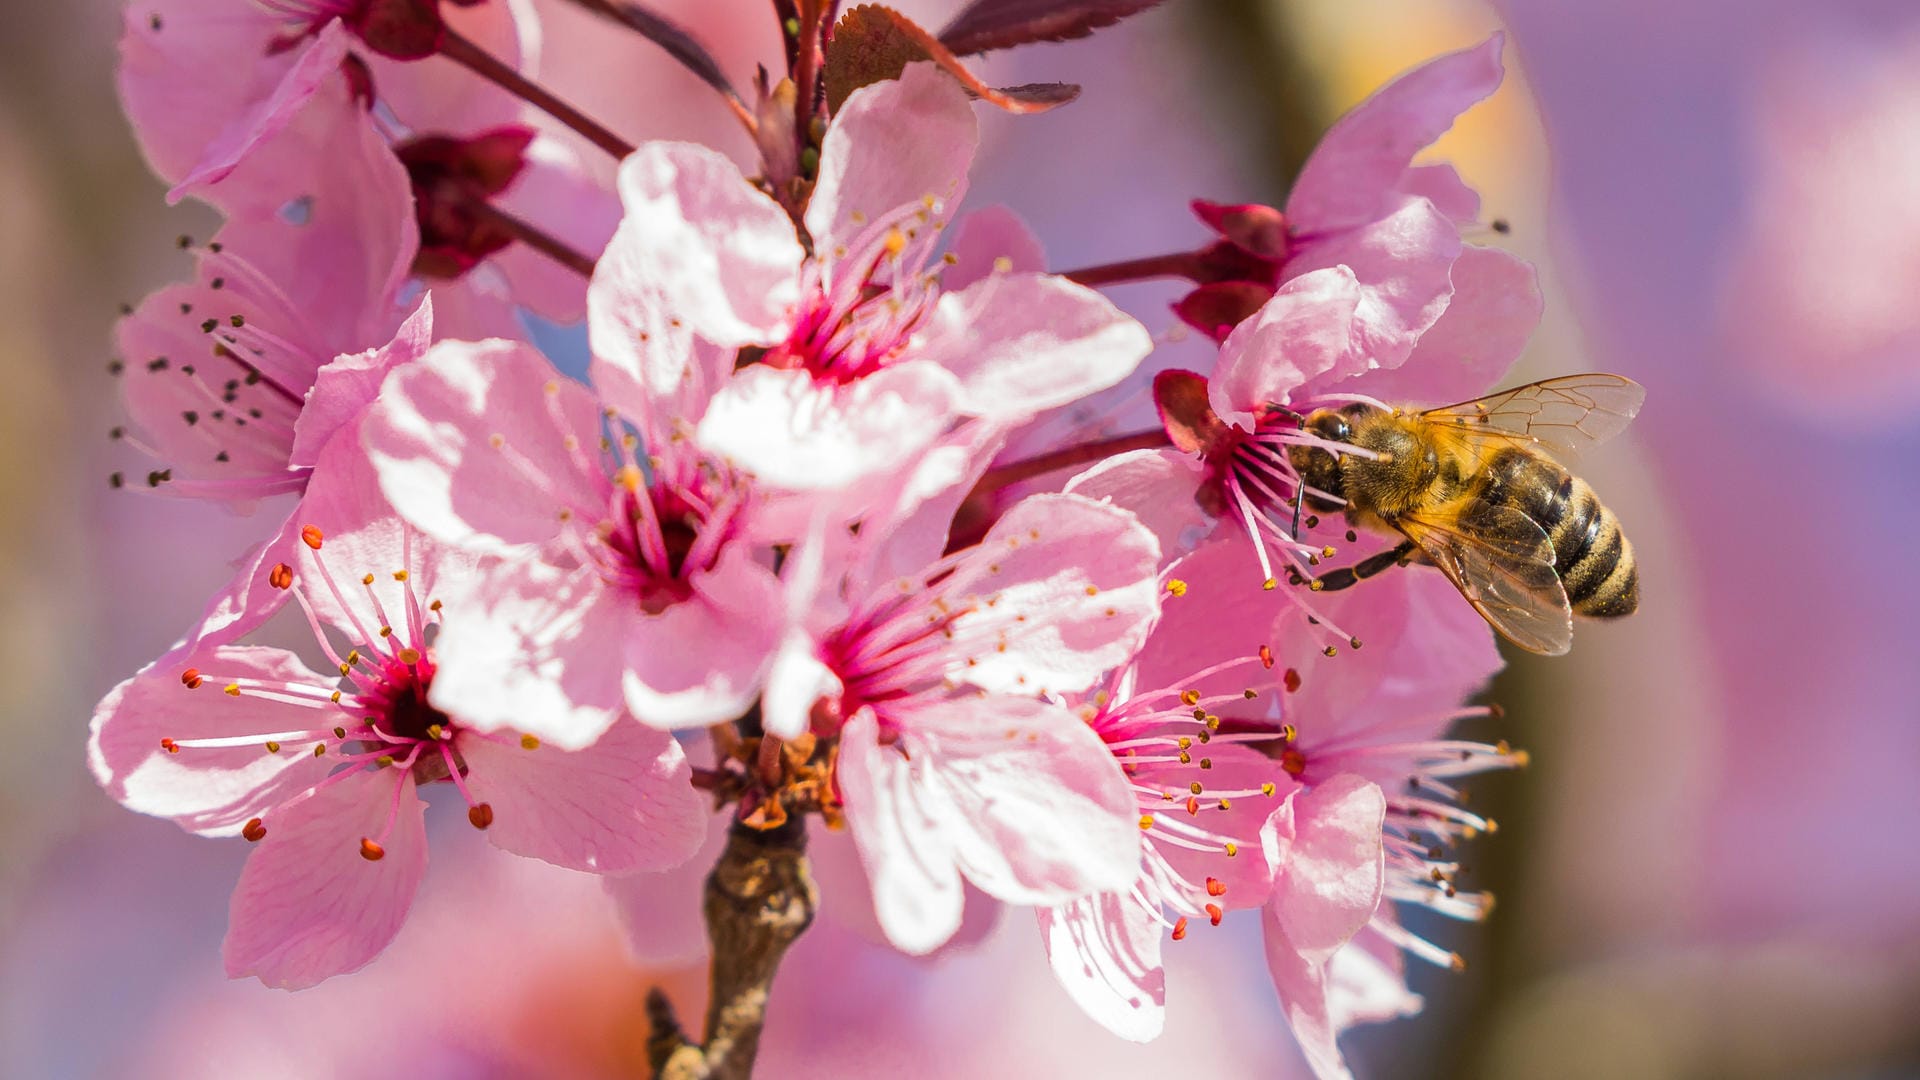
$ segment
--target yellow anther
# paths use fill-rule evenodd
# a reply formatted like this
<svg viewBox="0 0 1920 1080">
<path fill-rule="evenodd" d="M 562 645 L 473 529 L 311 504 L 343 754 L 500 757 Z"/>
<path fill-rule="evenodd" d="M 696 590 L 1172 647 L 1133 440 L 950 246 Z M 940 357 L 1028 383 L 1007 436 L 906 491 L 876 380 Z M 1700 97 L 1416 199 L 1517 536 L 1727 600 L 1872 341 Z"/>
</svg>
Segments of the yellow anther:
<svg viewBox="0 0 1920 1080">
<path fill-rule="evenodd" d="M 382 768 L 390 767 L 394 765 L 396 760 L 392 755 L 382 755 L 376 759 L 376 765 Z"/>
<path fill-rule="evenodd" d="M 265 743 L 265 747 L 268 753 L 277 754 L 281 748 L 280 742 L 270 740 Z"/>
<path fill-rule="evenodd" d="M 1176 597 L 1181 597 L 1185 595 L 1188 589 L 1188 585 L 1183 579 L 1170 579 L 1167 583 L 1167 590 L 1170 595 Z"/>
<path fill-rule="evenodd" d="M 540 740 L 535 736 L 531 734 L 523 734 L 520 741 L 522 748 L 528 750 L 534 750 L 539 748 L 540 744 Z"/>
<path fill-rule="evenodd" d="M 427 735 L 431 738 L 437 740 L 441 739 L 443 735 L 444 729 L 440 724 L 431 724 L 426 730 Z"/>
<path fill-rule="evenodd" d="M 1232 857 L 1236 856 L 1238 849 L 1237 844 L 1228 841 L 1224 846 L 1224 852 L 1227 856 Z"/>
<path fill-rule="evenodd" d="M 410 648 L 404 648 L 397 654 L 402 663 L 411 665 L 419 662 L 421 655 L 417 650 Z"/>
<path fill-rule="evenodd" d="M 236 683 L 230 683 L 224 689 L 225 693 L 230 696 L 236 697 L 240 696 L 241 691 L 240 686 Z"/>
<path fill-rule="evenodd" d="M 1183 690 L 1180 695 L 1180 699 L 1183 705 L 1190 706 L 1197 705 L 1201 696 L 1200 692 L 1196 689 Z"/>
<path fill-rule="evenodd" d="M 346 736 L 346 728 L 337 726 L 333 729 L 334 737 L 344 739 Z"/>
<path fill-rule="evenodd" d="M 888 256 L 897 258 L 902 253 L 907 242 L 907 238 L 898 228 L 888 230 L 884 242 L 884 246 Z"/>
<path fill-rule="evenodd" d="M 1009 273 L 1013 268 L 1013 263 L 1010 257 L 1004 256 L 995 257 L 993 264 L 994 273 Z"/>
<path fill-rule="evenodd" d="M 1146 830 L 1152 827 L 1154 820 L 1153 814 L 1143 814 L 1139 819 L 1139 826 L 1142 830 Z"/>
<path fill-rule="evenodd" d="M 1265 796 L 1270 797 L 1276 795 L 1276 785 L 1272 782 L 1264 782 L 1261 786 L 1261 793 Z"/>
<path fill-rule="evenodd" d="M 1277 584 L 1276 579 L 1269 577 L 1263 582 L 1262 587 L 1264 591 L 1271 591 L 1276 588 Z"/>
<path fill-rule="evenodd" d="M 406 582 L 409 578 L 409 573 L 406 569 L 394 571 L 392 575 L 394 581 L 399 582 Z"/>
<path fill-rule="evenodd" d="M 375 582 L 375 575 L 369 572 L 363 578 L 363 585 L 370 586 Z"/>
<path fill-rule="evenodd" d="M 318 757 L 324 756 L 326 748 L 324 743 L 316 743 L 313 749 L 313 756 Z"/>
<path fill-rule="evenodd" d="M 330 696 L 330 701 L 336 704 L 340 702 L 342 695 L 341 691 L 335 690 Z"/>
</svg>

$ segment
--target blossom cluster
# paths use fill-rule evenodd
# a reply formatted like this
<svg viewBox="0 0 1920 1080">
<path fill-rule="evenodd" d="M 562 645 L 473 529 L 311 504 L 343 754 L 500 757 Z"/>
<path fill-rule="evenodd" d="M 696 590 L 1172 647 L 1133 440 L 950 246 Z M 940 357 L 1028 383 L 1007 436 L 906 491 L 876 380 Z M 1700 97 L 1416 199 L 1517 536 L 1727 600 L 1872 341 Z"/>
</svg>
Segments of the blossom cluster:
<svg viewBox="0 0 1920 1080">
<path fill-rule="evenodd" d="M 712 84 L 758 148 L 747 168 L 701 144 L 622 141 L 540 86 L 538 13 L 522 0 L 131 0 L 119 74 L 125 106 L 154 170 L 225 218 L 186 280 L 151 294 L 117 326 L 129 446 L 152 461 L 113 483 L 251 512 L 261 539 L 171 650 L 105 696 L 93 718 L 90 765 L 115 800 L 199 834 L 251 841 L 223 950 L 228 973 L 294 989 L 361 968 L 396 937 L 427 868 L 427 802 L 455 803 L 501 849 L 604 876 L 639 927 L 704 846 L 716 811 L 735 829 L 817 828 L 825 844 L 850 836 L 881 932 L 906 953 L 928 954 L 956 938 L 967 902 L 1029 906 L 1064 991 L 1116 1034 L 1148 1040 L 1165 1024 L 1164 953 L 1239 910 L 1259 913 L 1277 997 L 1317 1073 L 1345 1075 L 1335 1037 L 1350 1025 L 1414 1012 L 1403 958 L 1459 963 L 1397 917 L 1409 906 L 1475 919 L 1489 902 L 1456 881 L 1455 842 L 1492 827 L 1456 800 L 1457 779 L 1524 756 L 1449 735 L 1500 660 L 1487 626 L 1436 571 L 1414 567 L 1335 594 L 1308 587 L 1322 566 L 1383 550 L 1343 521 L 1301 517 L 1303 413 L 1358 398 L 1442 403 L 1484 393 L 1518 353 L 1541 311 L 1531 267 L 1491 245 L 1476 196 L 1451 167 L 1413 159 L 1502 80 L 1500 37 L 1434 60 L 1383 89 L 1330 129 L 1281 206 L 1192 204 L 1214 239 L 1194 251 L 1061 275 L 1010 211 L 962 213 L 983 107 L 1028 112 L 1070 100 L 1072 87 L 987 87 L 956 57 L 1093 29 L 1149 4 L 971 4 L 937 37 L 887 9 L 780 0 L 787 73 L 739 95 L 690 34 L 636 5 L 576 2 L 654 40 Z M 1165 371 L 1151 381 L 1165 426 L 1123 436 L 1086 424 L 1077 405 L 1142 378 L 1157 338 L 1097 289 L 1150 275 L 1188 278 L 1176 319 L 1219 345 L 1209 372 Z M 564 375 L 528 336 L 527 318 L 586 323 L 592 358 L 584 380 Z M 311 630 L 307 655 L 249 642 L 276 616 Z"/>
</svg>

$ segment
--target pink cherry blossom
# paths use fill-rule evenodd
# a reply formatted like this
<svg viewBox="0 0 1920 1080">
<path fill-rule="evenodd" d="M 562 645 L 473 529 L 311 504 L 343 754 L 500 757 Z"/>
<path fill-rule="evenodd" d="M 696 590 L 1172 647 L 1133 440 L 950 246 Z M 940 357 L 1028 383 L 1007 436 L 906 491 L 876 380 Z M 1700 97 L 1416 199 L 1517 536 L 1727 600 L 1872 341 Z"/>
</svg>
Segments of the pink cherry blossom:
<svg viewBox="0 0 1920 1080">
<path fill-rule="evenodd" d="M 962 923 L 962 877 L 993 897 L 1013 903 L 1053 904 L 1128 887 L 1140 865 L 1137 812 L 1125 775 L 1098 736 L 1069 708 L 1035 695 L 1083 690 L 1136 649 L 1157 608 L 1157 544 L 1129 515 L 1082 499 L 1058 495 L 1031 498 L 1008 512 L 978 546 L 932 561 L 896 578 L 879 577 L 892 562 L 871 547 L 829 575 L 816 543 L 796 556 L 794 622 L 767 682 L 762 714 L 768 733 L 788 738 L 807 730 L 839 738 L 836 773 L 847 822 L 873 885 L 875 911 L 891 942 L 910 953 L 925 953 L 943 944 Z"/>
<path fill-rule="evenodd" d="M 1479 199 L 1448 164 L 1412 164 L 1415 155 L 1446 132 L 1459 114 L 1493 93 L 1501 83 L 1504 35 L 1495 34 L 1482 44 L 1435 59 L 1395 80 L 1336 122 L 1304 164 L 1283 211 L 1257 204 L 1227 205 L 1196 199 L 1193 210 L 1221 239 L 1198 253 L 1109 269 L 1179 273 L 1200 285 L 1174 308 L 1184 321 L 1220 340 L 1271 297 L 1278 286 L 1313 271 L 1342 265 L 1356 276 L 1357 331 L 1362 348 L 1382 367 L 1396 367 L 1449 309 L 1462 308 L 1455 318 L 1476 319 L 1474 300 L 1500 301 L 1491 283 L 1530 282 L 1530 273 L 1521 261 L 1496 249 L 1462 245 L 1461 229 L 1478 229 Z"/>
<path fill-rule="evenodd" d="M 804 220 L 813 255 L 802 246 L 787 215 L 714 151 L 682 144 L 649 143 L 623 165 L 618 183 L 627 214 L 595 279 L 594 344 L 600 363 L 657 390 L 682 367 L 653 360 L 650 344 L 695 335 L 706 350 L 693 381 L 713 396 L 697 426 L 701 444 L 769 484 L 795 489 L 841 488 L 926 446 L 957 419 L 973 417 L 1003 427 L 1122 380 L 1151 349 L 1146 331 L 1090 290 L 1050 275 L 1017 271 L 990 275 L 952 293 L 940 291 L 936 252 L 952 208 L 961 199 L 978 136 L 975 118 L 959 85 L 930 65 L 914 65 L 901 78 L 865 86 L 846 101 L 826 135 L 817 180 Z M 719 385 L 738 347 L 755 348 L 758 361 Z"/>
<path fill-rule="evenodd" d="M 1298 785 L 1274 760 L 1249 744 L 1273 743 L 1278 736 L 1268 731 L 1221 732 L 1220 709 L 1239 709 L 1264 695 L 1271 700 L 1282 685 L 1262 662 L 1260 645 L 1237 640 L 1261 629 L 1257 619 L 1227 613 L 1195 594 L 1184 577 L 1170 580 L 1164 615 L 1140 657 L 1171 651 L 1186 655 L 1195 635 L 1206 639 L 1210 655 L 1226 657 L 1175 682 L 1142 682 L 1139 657 L 1096 693 L 1085 695 L 1076 709 L 1122 766 L 1132 787 L 1140 830 L 1140 858 L 1136 880 L 1128 887 L 1037 912 L 1055 975 L 1087 1013 L 1122 1037 L 1143 1041 L 1159 1036 L 1165 1021 L 1163 940 L 1184 940 L 1193 926 L 1218 925 L 1228 910 L 1259 907 L 1267 901 L 1276 870 L 1261 842 L 1267 819 L 1293 800 Z M 1228 690 L 1226 682 L 1238 677 L 1243 686 Z"/>
<path fill-rule="evenodd" d="M 256 975 L 269 985 L 297 989 L 368 964 L 397 933 L 426 868 L 422 786 L 449 782 L 468 805 L 468 819 L 502 849 L 572 868 L 612 873 L 671 867 L 700 846 L 704 815 L 677 742 L 624 718 L 613 722 L 589 750 L 543 749 L 536 738 L 448 706 L 436 676 L 458 641 L 441 630 L 488 616 L 470 597 L 471 559 L 416 535 L 380 503 L 368 467 L 332 471 L 361 481 L 309 493 L 297 556 L 264 572 L 304 610 L 318 648 L 335 669 L 321 674 L 291 652 L 262 646 L 204 644 L 170 655 L 109 693 L 95 714 L 90 759 L 96 778 L 123 804 L 209 836 L 241 835 L 257 844 L 235 891 L 224 954 L 230 976 Z M 355 526 L 329 535 L 315 522 L 336 520 Z M 327 628 L 358 644 L 342 655 Z M 355 449 L 336 441 L 333 455 Z"/>
<path fill-rule="evenodd" d="M 1405 929 L 1384 901 L 1417 906 L 1459 919 L 1483 918 L 1492 900 L 1457 883 L 1461 868 L 1448 849 L 1494 826 L 1457 803 L 1459 778 L 1525 763 L 1524 752 L 1449 736 L 1455 722 L 1488 716 L 1489 710 L 1459 704 L 1502 665 L 1490 631 L 1437 572 L 1417 567 L 1368 581 L 1366 588 L 1323 598 L 1323 609 L 1366 636 L 1367 647 L 1328 659 L 1309 634 L 1276 632 L 1275 661 L 1289 672 L 1283 710 L 1286 738 L 1278 758 L 1284 770 L 1314 794 L 1296 802 L 1292 820 L 1275 819 L 1269 840 L 1286 864 L 1266 913 L 1267 952 L 1275 983 L 1309 1060 L 1322 1078 L 1346 1076 L 1333 1040 L 1349 1024 L 1387 1019 L 1417 1010 L 1420 1002 L 1406 988 L 1400 952 L 1445 967 L 1461 967 L 1462 958 Z M 1297 887 L 1288 884 L 1296 870 L 1304 875 Z"/>
<path fill-rule="evenodd" d="M 554 695 L 609 711 L 624 701 L 641 720 L 660 727 L 698 726 L 733 719 L 751 705 L 778 635 L 779 588 L 767 552 L 748 536 L 756 496 L 742 478 L 708 460 L 685 436 L 675 399 L 627 395 L 616 408 L 555 371 L 545 358 L 524 344 L 444 342 L 391 379 L 369 418 L 364 438 L 379 468 L 381 485 L 408 522 L 439 541 L 505 557 L 483 572 L 486 587 L 475 589 L 496 616 L 471 629 L 490 638 L 464 645 L 472 663 L 448 662 L 441 686 L 477 713 L 524 724 L 541 737 L 572 749 L 592 743 L 600 729 L 517 708 L 523 694 Z M 603 418 L 616 433 L 602 451 Z M 635 431 L 647 434 L 644 469 Z"/>
</svg>

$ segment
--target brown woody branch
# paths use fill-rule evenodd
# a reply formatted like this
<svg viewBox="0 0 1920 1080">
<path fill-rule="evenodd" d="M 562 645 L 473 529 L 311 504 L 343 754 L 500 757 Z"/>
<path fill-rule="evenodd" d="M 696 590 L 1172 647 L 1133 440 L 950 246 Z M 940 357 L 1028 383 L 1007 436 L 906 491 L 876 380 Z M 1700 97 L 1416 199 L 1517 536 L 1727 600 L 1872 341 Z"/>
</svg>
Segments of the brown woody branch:
<svg viewBox="0 0 1920 1080">
<path fill-rule="evenodd" d="M 738 824 L 731 827 L 726 848 L 705 884 L 704 913 L 712 950 L 705 1043 L 695 1043 L 683 1032 L 665 995 L 656 989 L 648 997 L 647 1012 L 652 1031 L 647 1046 L 649 1064 L 657 1080 L 745 1080 L 752 1075 L 772 980 L 787 950 L 811 924 L 819 899 L 805 856 L 806 819 L 796 816 L 778 829 L 760 830 Z"/>
</svg>

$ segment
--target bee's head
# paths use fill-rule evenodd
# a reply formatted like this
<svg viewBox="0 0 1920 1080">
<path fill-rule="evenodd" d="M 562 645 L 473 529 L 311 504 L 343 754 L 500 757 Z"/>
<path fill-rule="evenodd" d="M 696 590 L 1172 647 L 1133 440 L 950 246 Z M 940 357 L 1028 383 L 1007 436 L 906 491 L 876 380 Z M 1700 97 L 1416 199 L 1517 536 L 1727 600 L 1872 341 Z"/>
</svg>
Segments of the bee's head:
<svg viewBox="0 0 1920 1080">
<path fill-rule="evenodd" d="M 1320 447 L 1295 445 L 1289 449 L 1289 459 L 1307 486 L 1331 493 L 1341 492 L 1339 459 L 1334 452 Z M 1329 443 L 1350 443 L 1353 433 L 1352 421 L 1365 406 L 1349 406 L 1339 409 L 1320 408 L 1310 413 L 1301 421 L 1301 431 Z"/>
</svg>

